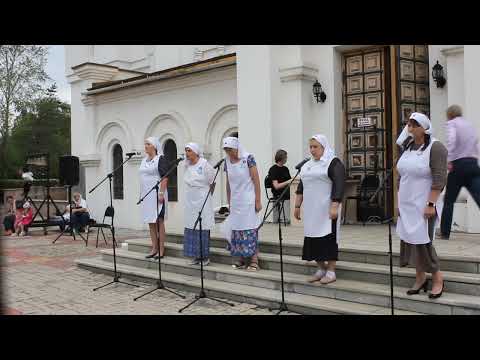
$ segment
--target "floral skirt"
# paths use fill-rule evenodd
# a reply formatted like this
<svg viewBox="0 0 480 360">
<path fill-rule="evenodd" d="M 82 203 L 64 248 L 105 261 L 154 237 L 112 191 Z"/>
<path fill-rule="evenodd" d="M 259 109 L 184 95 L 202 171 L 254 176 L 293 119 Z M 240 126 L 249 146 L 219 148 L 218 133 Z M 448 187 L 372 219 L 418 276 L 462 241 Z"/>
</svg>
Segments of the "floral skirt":
<svg viewBox="0 0 480 360">
<path fill-rule="evenodd" d="M 194 230 L 186 228 L 184 230 L 184 256 L 188 257 L 199 258 L 201 257 L 200 250 L 200 230 Z M 205 259 L 209 257 L 210 230 L 202 230 L 203 255 Z"/>
<path fill-rule="evenodd" d="M 231 244 L 229 243 L 226 250 L 229 250 L 232 256 L 251 257 L 255 255 L 257 251 L 258 243 L 258 229 L 251 229 L 247 230 L 232 230 Z"/>
</svg>

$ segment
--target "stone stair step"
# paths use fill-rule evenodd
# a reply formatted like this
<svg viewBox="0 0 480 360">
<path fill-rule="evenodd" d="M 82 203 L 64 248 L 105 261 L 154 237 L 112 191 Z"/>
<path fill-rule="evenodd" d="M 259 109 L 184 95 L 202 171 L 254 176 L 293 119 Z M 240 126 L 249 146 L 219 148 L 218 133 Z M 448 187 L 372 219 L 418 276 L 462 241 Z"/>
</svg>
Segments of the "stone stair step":
<svg viewBox="0 0 480 360">
<path fill-rule="evenodd" d="M 348 261 L 360 263 L 368 263 L 382 265 L 389 265 L 389 258 L 387 250 L 384 252 L 373 249 L 345 247 L 340 243 L 339 246 L 339 259 L 343 261 Z M 443 255 L 439 254 L 441 269 L 447 271 L 480 274 L 480 258 L 476 257 Z M 146 252 L 150 251 L 150 238 L 137 239 L 126 240 L 131 251 Z M 261 240 L 259 244 L 260 250 L 260 254 L 266 253 L 279 254 L 279 248 L 278 241 L 266 240 Z M 295 243 L 284 243 L 283 250 L 284 255 L 301 257 L 302 249 L 302 245 Z M 212 236 L 210 244 L 211 248 L 225 248 L 227 240 Z M 168 234 L 166 244 L 172 243 L 179 244 L 183 244 L 183 236 Z M 399 253 L 394 251 L 393 254 L 393 265 L 399 266 Z"/>
<path fill-rule="evenodd" d="M 285 293 L 285 301 L 288 307 L 289 311 L 304 314 L 315 314 L 374 315 L 390 315 L 390 309 L 384 307 L 357 303 L 335 299 L 294 293 Z M 279 290 L 268 289 L 216 280 L 205 280 L 204 287 L 210 296 L 255 304 L 262 307 L 277 308 L 281 299 L 281 294 Z M 184 291 L 197 292 L 200 288 L 200 282 L 198 276 L 191 276 L 163 271 L 162 276 L 163 281 L 166 286 Z M 117 263 L 117 271 L 125 277 L 155 283 L 158 277 L 158 270 L 141 268 Z M 113 273 L 113 264 L 105 261 L 99 258 L 76 259 L 77 266 L 98 272 Z M 416 312 L 396 310 L 395 315 L 422 315 Z"/>
<path fill-rule="evenodd" d="M 309 276 L 302 274 L 294 274 L 286 272 L 284 276 L 286 286 L 284 291 L 308 295 L 332 298 L 372 305 L 388 307 L 390 303 L 390 286 L 383 284 L 375 284 L 363 281 L 340 279 L 333 283 L 326 286 L 318 284 L 310 284 L 306 281 Z M 408 288 L 395 286 L 394 291 L 394 297 L 395 307 L 404 310 L 443 315 L 456 314 L 480 314 L 480 297 L 446 292 L 441 298 L 434 300 L 429 299 L 425 293 L 414 296 L 405 295 Z M 253 286 L 261 288 L 280 289 L 280 273 L 276 271 L 263 270 L 256 272 L 239 271 L 226 264 L 213 263 L 204 269 L 206 278 Z M 117 263 L 152 269 L 157 268 L 158 261 L 145 259 L 143 254 L 122 250 L 117 250 Z M 199 269 L 188 265 L 186 259 L 168 256 L 162 260 L 162 270 L 177 273 L 181 273 L 188 276 L 199 276 Z M 107 262 L 113 262 L 112 250 L 101 250 Z M 176 244 L 172 246 L 180 246 Z"/>
<path fill-rule="evenodd" d="M 390 276 L 389 265 L 374 264 L 349 261 L 337 261 L 337 278 L 356 280 L 384 284 L 390 284 Z M 446 286 L 450 292 L 468 295 L 480 296 L 480 274 L 454 272 L 448 271 L 443 271 Z M 308 263 L 303 260 L 298 256 L 284 255 L 284 272 L 312 275 L 316 270 L 316 264 L 312 262 Z M 395 266 L 393 267 L 394 281 L 395 286 L 410 287 L 414 281 L 415 277 L 415 270 L 412 268 L 402 268 Z M 260 265 L 262 269 L 280 271 L 280 262 L 279 255 L 270 253 L 260 253 Z M 229 253 L 226 249 L 210 247 L 210 256 L 213 261 L 226 264 L 231 264 L 232 259 Z M 167 256 L 183 257 L 183 249 L 182 244 L 166 242 L 165 246 Z M 128 246 L 129 251 L 133 246 L 135 252 L 138 248 L 129 241 Z M 428 274 L 427 278 L 432 278 Z"/>
</svg>

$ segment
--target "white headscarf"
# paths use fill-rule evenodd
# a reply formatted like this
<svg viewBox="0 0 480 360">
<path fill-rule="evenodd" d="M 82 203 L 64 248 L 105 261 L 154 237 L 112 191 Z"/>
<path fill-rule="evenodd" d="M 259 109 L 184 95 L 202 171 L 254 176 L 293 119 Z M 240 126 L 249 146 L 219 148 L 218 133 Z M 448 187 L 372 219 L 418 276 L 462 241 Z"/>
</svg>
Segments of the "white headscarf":
<svg viewBox="0 0 480 360">
<path fill-rule="evenodd" d="M 421 127 L 425 129 L 425 133 L 431 135 L 433 134 L 433 127 L 431 122 L 429 118 L 425 115 L 421 113 L 417 112 L 413 112 L 410 116 L 409 119 L 415 120 Z M 399 136 L 396 141 L 396 145 L 403 146 L 403 144 L 408 137 L 412 137 L 412 134 L 409 132 L 408 127 L 408 123 L 404 128 Z"/>
<path fill-rule="evenodd" d="M 198 144 L 193 142 L 190 142 L 185 145 L 185 148 L 187 148 L 194 152 L 195 153 L 196 153 L 201 159 L 203 155 Z M 191 165 L 190 161 L 185 157 L 185 167 Z"/>
<path fill-rule="evenodd" d="M 162 157 L 163 153 L 162 147 L 160 143 L 159 138 L 151 136 L 144 140 L 146 142 L 154 146 L 157 151 L 157 155 Z"/>
<path fill-rule="evenodd" d="M 421 127 L 425 129 L 425 133 L 431 135 L 433 134 L 433 129 L 432 124 L 429 118 L 424 114 L 417 112 L 415 112 L 410 115 L 409 119 L 413 119 L 419 123 Z"/>
<path fill-rule="evenodd" d="M 324 151 L 322 156 L 319 160 L 328 162 L 331 160 L 336 156 L 334 151 L 329 144 L 328 140 L 327 139 L 324 135 L 320 134 L 316 134 L 311 137 L 311 139 L 315 140 L 319 143 L 324 147 Z"/>
<path fill-rule="evenodd" d="M 223 148 L 228 148 L 237 149 L 238 151 L 238 155 L 239 159 L 246 158 L 251 154 L 247 153 L 236 137 L 227 137 L 223 139 Z"/>
<path fill-rule="evenodd" d="M 189 148 L 191 150 L 199 156 L 202 156 L 201 152 L 200 147 L 197 143 L 190 142 L 185 145 L 185 148 Z"/>
<path fill-rule="evenodd" d="M 408 126 L 407 124 L 404 128 L 396 141 L 396 144 L 400 146 L 403 146 L 403 144 L 407 138 L 412 136 L 410 132 L 408 130 Z"/>
</svg>

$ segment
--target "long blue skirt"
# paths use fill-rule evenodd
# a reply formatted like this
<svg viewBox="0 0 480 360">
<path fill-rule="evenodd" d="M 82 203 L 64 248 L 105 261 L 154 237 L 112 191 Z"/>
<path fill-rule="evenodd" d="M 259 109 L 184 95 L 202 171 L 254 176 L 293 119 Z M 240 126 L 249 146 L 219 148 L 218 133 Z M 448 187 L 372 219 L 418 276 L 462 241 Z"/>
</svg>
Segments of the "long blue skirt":
<svg viewBox="0 0 480 360">
<path fill-rule="evenodd" d="M 188 257 L 197 258 L 201 258 L 200 249 L 200 230 L 194 230 L 186 228 L 184 230 L 184 256 Z M 202 230 L 203 255 L 204 259 L 209 258 L 210 230 Z"/>
</svg>

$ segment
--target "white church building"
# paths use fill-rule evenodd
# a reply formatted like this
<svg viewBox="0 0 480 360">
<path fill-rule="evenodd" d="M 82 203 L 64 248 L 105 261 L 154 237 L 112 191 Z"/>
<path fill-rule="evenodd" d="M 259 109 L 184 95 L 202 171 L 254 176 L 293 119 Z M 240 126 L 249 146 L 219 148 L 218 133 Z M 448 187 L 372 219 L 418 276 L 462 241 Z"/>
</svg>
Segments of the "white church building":
<svg viewBox="0 0 480 360">
<path fill-rule="evenodd" d="M 71 85 L 72 113 L 72 154 L 79 157 L 82 170 L 82 192 L 88 203 L 92 217 L 100 221 L 109 202 L 108 182 L 89 195 L 89 190 L 118 164 L 122 162 L 127 152 L 137 152 L 113 181 L 115 221 L 117 227 L 145 229 L 137 203 L 140 189 L 138 171 L 143 154 L 143 140 L 150 136 L 159 136 L 167 157 L 174 159 L 184 152 L 184 144 L 191 141 L 200 143 L 206 157 L 213 165 L 224 156 L 221 146 L 222 138 L 236 132 L 245 148 L 255 156 L 261 179 L 265 177 L 274 160 L 275 151 L 282 148 L 288 152 L 290 173 L 295 174 L 294 166 L 308 155 L 308 137 L 317 133 L 325 134 L 346 166 L 348 178 L 347 195 L 355 196 L 366 175 L 377 175 L 381 181 L 398 156 L 395 141 L 410 111 L 426 112 L 433 121 L 436 137 L 445 141 L 445 109 L 452 104 L 462 105 L 465 117 L 473 121 L 480 136 L 480 104 L 478 92 L 480 85 L 480 46 L 446 45 L 337 45 L 67 45 L 66 50 L 66 75 Z M 453 230 L 480 233 L 480 212 L 470 195 L 463 189 L 456 205 Z M 169 181 L 169 214 L 166 228 L 183 228 L 183 162 Z M 383 214 L 396 214 L 396 178 L 378 198 L 378 207 Z M 213 206 L 226 204 L 225 179 L 223 174 L 218 180 Z M 346 221 L 352 223 L 358 221 L 356 200 L 350 199 L 346 207 Z M 432 68 L 438 62 L 443 68 L 444 86 L 432 76 Z M 314 83 L 321 86 L 322 96 L 314 97 Z M 262 181 L 263 207 L 267 203 Z"/>
</svg>

